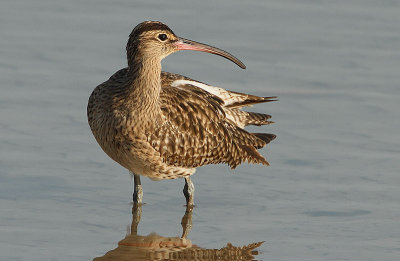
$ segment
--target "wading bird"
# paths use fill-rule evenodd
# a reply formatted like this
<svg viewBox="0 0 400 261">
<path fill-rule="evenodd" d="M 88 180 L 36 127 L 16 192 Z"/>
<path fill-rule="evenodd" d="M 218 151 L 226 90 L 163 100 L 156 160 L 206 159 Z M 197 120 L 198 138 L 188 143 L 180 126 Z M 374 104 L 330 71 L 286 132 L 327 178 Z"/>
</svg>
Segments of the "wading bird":
<svg viewBox="0 0 400 261">
<path fill-rule="evenodd" d="M 265 158 L 257 151 L 276 137 L 272 134 L 260 133 L 249 133 L 242 128 L 247 125 L 261 125 L 270 124 L 270 115 L 259 113 L 241 111 L 241 107 L 275 100 L 276 97 L 262 97 L 229 91 L 202 83 L 183 76 L 161 71 L 161 60 L 176 51 L 189 50 L 207 52 L 225 57 L 245 70 L 245 65 L 234 56 L 220 49 L 176 36 L 170 28 L 161 22 L 147 21 L 136 26 L 130 34 L 126 49 L 127 53 L 128 67 L 118 71 L 105 82 L 96 87 L 90 96 L 87 109 L 88 121 L 95 138 L 107 155 L 131 172 L 134 186 L 133 200 L 135 204 L 141 204 L 143 193 L 140 178 L 140 174 L 154 180 L 185 178 L 184 193 L 187 205 L 193 205 L 194 186 L 190 178 L 198 167 L 208 164 L 226 163 L 233 169 L 244 161 L 269 165 Z"/>
</svg>

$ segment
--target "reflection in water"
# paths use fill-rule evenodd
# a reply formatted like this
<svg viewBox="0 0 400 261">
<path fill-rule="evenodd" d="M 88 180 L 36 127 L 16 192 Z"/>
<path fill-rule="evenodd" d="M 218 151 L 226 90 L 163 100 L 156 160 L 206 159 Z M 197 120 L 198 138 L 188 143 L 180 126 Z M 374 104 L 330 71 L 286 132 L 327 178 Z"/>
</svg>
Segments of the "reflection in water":
<svg viewBox="0 0 400 261">
<path fill-rule="evenodd" d="M 118 247 L 106 253 L 104 256 L 95 258 L 94 261 L 107 261 L 116 260 L 120 261 L 127 260 L 211 260 L 254 260 L 253 257 L 259 253 L 254 249 L 260 246 L 263 242 L 254 243 L 241 247 L 236 247 L 229 243 L 224 247 L 220 249 L 207 249 L 196 246 L 187 238 L 192 226 L 192 207 L 187 208 L 181 222 L 183 230 L 181 237 L 163 237 L 155 233 L 145 236 L 137 235 L 137 229 L 141 216 L 141 206 L 134 206 L 132 210 L 133 215 L 130 234 L 118 243 Z"/>
</svg>

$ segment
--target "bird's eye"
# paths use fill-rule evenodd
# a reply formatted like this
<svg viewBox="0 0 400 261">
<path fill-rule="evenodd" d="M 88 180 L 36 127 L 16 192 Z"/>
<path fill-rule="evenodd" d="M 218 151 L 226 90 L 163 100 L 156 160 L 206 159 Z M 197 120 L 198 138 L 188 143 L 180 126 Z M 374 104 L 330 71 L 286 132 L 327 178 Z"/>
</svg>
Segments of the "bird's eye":
<svg viewBox="0 0 400 261">
<path fill-rule="evenodd" d="M 159 34 L 158 37 L 161 41 L 164 41 L 168 39 L 166 38 L 168 38 L 166 34 Z"/>
</svg>

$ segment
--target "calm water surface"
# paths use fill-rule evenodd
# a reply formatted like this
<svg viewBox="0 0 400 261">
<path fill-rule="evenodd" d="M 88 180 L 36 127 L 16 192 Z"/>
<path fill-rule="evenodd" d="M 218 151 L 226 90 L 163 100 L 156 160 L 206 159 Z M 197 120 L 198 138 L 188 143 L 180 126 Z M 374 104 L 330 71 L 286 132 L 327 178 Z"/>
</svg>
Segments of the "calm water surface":
<svg viewBox="0 0 400 261">
<path fill-rule="evenodd" d="M 0 260 L 91 260 L 121 247 L 117 243 L 125 238 L 132 225 L 131 186 L 128 172 L 108 158 L 96 143 L 86 122 L 86 104 L 92 89 L 126 64 L 125 45 L 132 28 L 141 21 L 152 19 L 165 22 L 180 36 L 216 46 L 233 53 L 248 66 L 244 71 L 220 57 L 187 51 L 172 55 L 163 61 L 163 69 L 236 91 L 248 92 L 265 96 L 278 95 L 279 102 L 259 105 L 254 110 L 270 113 L 277 124 L 260 128 L 278 135 L 277 139 L 261 152 L 272 163 L 270 167 L 246 164 L 233 171 L 225 166 L 208 166 L 199 169 L 193 178 L 196 188 L 196 207 L 192 214 L 193 227 L 185 240 L 178 240 L 182 233 L 181 220 L 185 213 L 182 180 L 155 182 L 143 180 L 145 203 L 137 233 L 128 238 L 151 235 L 143 240 L 179 241 L 182 247 L 195 245 L 206 250 L 223 249 L 230 241 L 234 247 L 265 241 L 253 254 L 256 260 L 397 260 L 400 255 L 399 198 L 400 141 L 399 137 L 400 87 L 400 7 L 398 1 L 293 1 L 196 1 L 98 1 L 2 0 L 0 4 L 0 73 L 1 77 L 0 122 Z"/>
</svg>

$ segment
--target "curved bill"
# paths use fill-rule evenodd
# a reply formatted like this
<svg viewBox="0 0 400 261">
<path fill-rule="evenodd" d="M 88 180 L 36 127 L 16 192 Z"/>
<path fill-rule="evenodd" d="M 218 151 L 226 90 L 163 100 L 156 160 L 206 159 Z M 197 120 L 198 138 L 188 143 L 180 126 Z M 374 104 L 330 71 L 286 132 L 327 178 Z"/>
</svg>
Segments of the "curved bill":
<svg viewBox="0 0 400 261">
<path fill-rule="evenodd" d="M 178 50 L 189 50 L 206 52 L 218 55 L 230 60 L 236 64 L 243 69 L 247 68 L 246 67 L 239 59 L 227 52 L 215 47 L 197 42 L 190 40 L 184 38 L 178 37 L 178 39 L 174 44 L 176 45 Z"/>
</svg>

